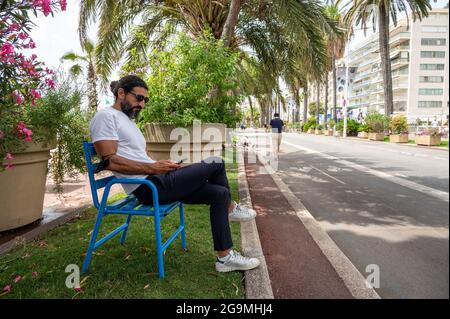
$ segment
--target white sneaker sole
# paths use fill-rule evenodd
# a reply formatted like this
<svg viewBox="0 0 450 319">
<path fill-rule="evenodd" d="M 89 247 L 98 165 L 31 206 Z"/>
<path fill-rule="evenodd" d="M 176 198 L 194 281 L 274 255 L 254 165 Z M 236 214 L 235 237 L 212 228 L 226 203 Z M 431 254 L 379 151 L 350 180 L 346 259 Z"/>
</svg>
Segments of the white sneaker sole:
<svg viewBox="0 0 450 319">
<path fill-rule="evenodd" d="M 242 266 L 238 267 L 234 266 L 222 266 L 224 265 L 218 266 L 216 264 L 216 271 L 221 272 L 226 272 L 239 271 L 243 271 L 250 270 L 256 268 L 260 265 L 260 264 L 259 260 L 258 263 L 256 265 L 252 266 Z"/>
</svg>

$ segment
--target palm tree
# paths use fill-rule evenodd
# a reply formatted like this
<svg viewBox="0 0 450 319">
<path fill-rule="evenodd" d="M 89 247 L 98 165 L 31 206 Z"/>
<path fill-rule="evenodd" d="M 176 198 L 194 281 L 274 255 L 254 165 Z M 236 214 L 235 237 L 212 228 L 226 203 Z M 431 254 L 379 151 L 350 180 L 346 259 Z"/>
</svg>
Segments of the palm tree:
<svg viewBox="0 0 450 319">
<path fill-rule="evenodd" d="M 124 55 L 129 59 L 131 50 L 137 50 L 145 57 L 149 49 L 160 49 L 170 44 L 168 40 L 179 32 L 185 32 L 194 37 L 201 37 L 207 29 L 218 39 L 222 39 L 231 49 L 241 51 L 243 57 L 250 54 L 255 56 L 271 77 L 282 76 L 280 68 L 286 63 L 293 63 L 299 59 L 304 60 L 305 72 L 323 72 L 326 54 L 325 42 L 318 35 L 324 30 L 329 30 L 334 27 L 323 12 L 323 7 L 315 0 L 284 0 L 280 1 L 258 0 L 120 0 L 116 1 L 102 0 L 81 0 L 79 27 L 80 40 L 85 40 L 89 25 L 98 17 L 98 35 L 99 41 L 96 48 L 97 68 L 104 85 L 111 71 Z M 140 21 L 131 34 L 129 29 L 136 21 Z"/>
<path fill-rule="evenodd" d="M 331 57 L 331 62 L 330 64 L 332 73 L 333 85 L 333 119 L 336 124 L 337 122 L 337 116 L 336 112 L 337 108 L 337 95 L 336 60 L 342 58 L 344 54 L 347 36 L 350 30 L 344 23 L 342 14 L 337 4 L 335 3 L 330 3 L 325 7 L 325 11 L 329 19 L 335 22 L 339 28 L 343 32 L 337 33 L 335 32 L 327 34 L 327 46 L 328 56 Z M 325 81 L 326 85 L 326 93 L 325 104 L 328 100 L 328 72 L 326 72 L 327 77 Z M 325 107 L 325 114 L 327 111 L 327 104 Z"/>
<path fill-rule="evenodd" d="M 95 46 L 92 41 L 88 40 L 83 41 L 82 49 L 85 55 L 78 55 L 73 52 L 68 52 L 62 56 L 61 60 L 64 60 L 74 62 L 69 71 L 74 77 L 76 77 L 83 73 L 83 67 L 87 68 L 87 84 L 88 106 L 91 113 L 94 114 L 97 110 L 98 105 L 97 84 L 97 76 L 95 58 Z"/>
<path fill-rule="evenodd" d="M 401 12 L 405 12 L 407 16 L 412 15 L 414 22 L 418 17 L 420 20 L 424 17 L 428 16 L 428 11 L 431 7 L 429 0 L 347 0 L 346 7 L 351 6 L 343 19 L 350 25 L 361 25 L 365 31 L 368 21 L 372 21 L 374 30 L 376 20 L 378 23 L 379 43 L 383 81 L 383 85 L 385 92 L 384 96 L 385 114 L 389 116 L 393 113 L 393 101 L 392 78 L 390 58 L 389 35 L 389 28 L 390 18 L 395 26 L 397 23 L 397 15 Z"/>
</svg>

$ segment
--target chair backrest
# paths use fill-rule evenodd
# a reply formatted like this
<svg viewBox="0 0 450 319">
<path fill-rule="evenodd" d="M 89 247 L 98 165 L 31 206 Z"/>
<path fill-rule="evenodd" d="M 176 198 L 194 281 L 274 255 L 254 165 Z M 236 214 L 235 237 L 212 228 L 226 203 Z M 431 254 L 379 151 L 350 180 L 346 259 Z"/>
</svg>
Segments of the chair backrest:
<svg viewBox="0 0 450 319">
<path fill-rule="evenodd" d="M 102 188 L 105 187 L 108 182 L 115 178 L 114 176 L 110 176 L 97 179 L 95 177 L 95 171 L 99 163 L 98 161 L 94 162 L 97 154 L 94 147 L 92 142 L 83 141 L 83 147 L 88 174 L 90 185 L 93 203 L 98 210 L 100 206 L 97 191 Z"/>
</svg>

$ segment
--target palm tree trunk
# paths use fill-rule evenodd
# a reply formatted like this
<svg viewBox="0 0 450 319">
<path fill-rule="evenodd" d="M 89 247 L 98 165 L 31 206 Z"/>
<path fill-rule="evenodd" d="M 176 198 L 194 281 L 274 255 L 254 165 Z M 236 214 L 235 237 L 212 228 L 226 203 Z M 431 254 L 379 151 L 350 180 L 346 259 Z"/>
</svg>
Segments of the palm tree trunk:
<svg viewBox="0 0 450 319">
<path fill-rule="evenodd" d="M 324 118 L 325 124 L 327 121 L 328 103 L 328 77 L 328 71 L 326 71 L 325 74 L 325 92 L 324 109 Z"/>
<path fill-rule="evenodd" d="M 305 125 L 307 121 L 308 107 L 308 83 L 306 80 L 305 83 L 303 90 L 304 94 L 304 98 L 303 102 L 304 106 L 303 111 L 303 125 Z"/>
<path fill-rule="evenodd" d="M 379 42 L 381 59 L 382 75 L 383 77 L 384 95 L 385 115 L 391 115 L 393 112 L 393 97 L 392 82 L 391 63 L 390 58 L 389 35 L 389 13 L 388 8 L 385 7 L 384 2 L 380 2 L 379 9 Z"/>
<path fill-rule="evenodd" d="M 88 68 L 88 99 L 89 109 L 91 113 L 91 114 L 95 114 L 97 112 L 98 102 L 96 86 L 97 83 L 95 69 L 93 63 L 89 63 Z"/>
<path fill-rule="evenodd" d="M 250 96 L 248 96 L 249 105 L 250 109 L 250 118 L 251 116 L 250 122 L 250 126 L 253 126 L 254 114 L 252 101 Z"/>
<path fill-rule="evenodd" d="M 336 69 L 336 59 L 334 53 L 332 56 L 332 62 L 333 90 L 333 119 L 336 124 L 337 122 L 337 88 Z"/>
<path fill-rule="evenodd" d="M 233 40 L 234 30 L 237 23 L 241 5 L 241 0 L 232 0 L 230 6 L 229 12 L 226 21 L 224 25 L 222 36 L 221 38 L 224 40 L 224 44 L 228 47 L 230 47 L 232 43 Z"/>
<path fill-rule="evenodd" d="M 320 83 L 318 80 L 316 83 L 316 124 L 319 125 L 319 121 L 320 107 Z"/>
</svg>

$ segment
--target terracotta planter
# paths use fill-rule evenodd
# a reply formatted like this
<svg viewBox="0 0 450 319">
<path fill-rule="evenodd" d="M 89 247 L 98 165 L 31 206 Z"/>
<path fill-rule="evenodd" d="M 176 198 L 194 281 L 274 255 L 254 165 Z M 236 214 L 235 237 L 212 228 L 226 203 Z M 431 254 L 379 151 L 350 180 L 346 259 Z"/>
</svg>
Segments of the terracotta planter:
<svg viewBox="0 0 450 319">
<path fill-rule="evenodd" d="M 4 231 L 20 227 L 36 221 L 42 217 L 48 162 L 50 158 L 50 149 L 54 148 L 54 145 L 47 146 L 31 143 L 24 152 L 13 154 L 13 168 L 0 172 L 0 200 L 1 204 L 0 215 L 0 231 Z"/>
<path fill-rule="evenodd" d="M 369 135 L 368 132 L 358 132 L 358 136 L 357 134 L 358 137 L 367 139 Z"/>
<path fill-rule="evenodd" d="M 408 143 L 408 134 L 393 134 L 395 135 L 390 135 L 390 142 L 393 143 Z"/>
<path fill-rule="evenodd" d="M 333 130 L 331 129 L 327 129 L 329 130 L 324 130 L 324 135 L 327 136 L 333 136 Z"/>
<path fill-rule="evenodd" d="M 369 140 L 380 141 L 384 141 L 384 133 L 368 133 L 368 136 Z"/>
<path fill-rule="evenodd" d="M 171 124 L 153 123 L 146 123 L 144 135 L 145 135 L 148 155 L 154 160 L 171 159 L 176 161 L 183 159 L 185 163 L 199 162 L 201 160 L 213 155 L 220 156 L 222 151 L 222 146 L 226 140 L 226 128 L 225 124 L 219 123 L 202 123 L 198 126 L 185 128 L 178 128 Z"/>
<path fill-rule="evenodd" d="M 434 136 L 426 135 L 422 135 L 420 136 L 416 136 L 415 138 L 415 142 L 417 145 L 434 146 L 439 146 L 441 142 L 441 136 Z"/>
</svg>

